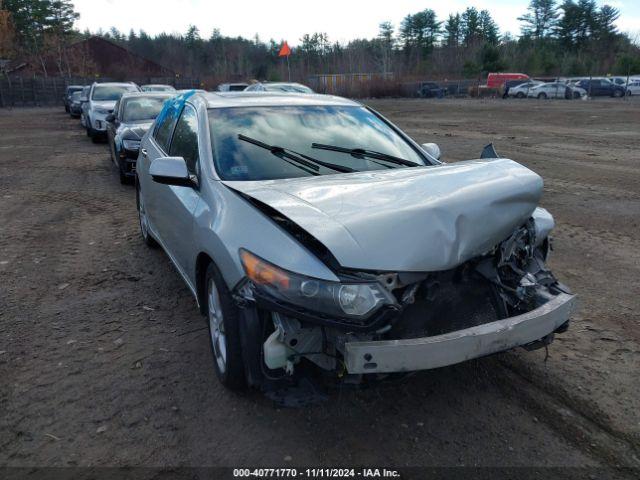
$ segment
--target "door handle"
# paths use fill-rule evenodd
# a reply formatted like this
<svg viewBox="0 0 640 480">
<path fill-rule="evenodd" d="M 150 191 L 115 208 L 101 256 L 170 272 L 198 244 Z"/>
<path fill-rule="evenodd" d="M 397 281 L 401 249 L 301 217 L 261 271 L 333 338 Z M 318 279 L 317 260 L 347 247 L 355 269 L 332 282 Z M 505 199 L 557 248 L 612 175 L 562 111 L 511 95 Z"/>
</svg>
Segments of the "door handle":
<svg viewBox="0 0 640 480">
<path fill-rule="evenodd" d="M 141 152 L 144 157 L 147 157 L 148 153 L 147 149 L 143 148 L 142 147 Z"/>
</svg>

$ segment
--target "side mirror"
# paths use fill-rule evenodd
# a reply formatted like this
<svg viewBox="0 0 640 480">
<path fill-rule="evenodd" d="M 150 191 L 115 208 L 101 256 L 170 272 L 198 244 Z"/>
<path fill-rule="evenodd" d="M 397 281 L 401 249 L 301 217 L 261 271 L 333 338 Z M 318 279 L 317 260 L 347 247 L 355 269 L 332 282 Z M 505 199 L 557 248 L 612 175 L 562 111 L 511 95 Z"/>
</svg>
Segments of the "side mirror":
<svg viewBox="0 0 640 480">
<path fill-rule="evenodd" d="M 495 159 L 500 158 L 492 142 L 484 147 L 481 153 L 480 159 Z"/>
<path fill-rule="evenodd" d="M 436 160 L 440 160 L 441 155 L 441 151 L 439 147 L 436 143 L 423 143 L 422 146 L 423 150 L 432 157 L 436 159 Z"/>
<path fill-rule="evenodd" d="M 115 116 L 112 112 L 111 114 L 107 115 L 105 119 L 106 121 L 107 122 L 111 123 L 115 121 Z"/>
<path fill-rule="evenodd" d="M 197 187 L 197 180 L 195 176 L 189 174 L 186 163 L 183 157 L 159 157 L 152 161 L 149 169 L 149 173 L 154 181 L 161 184 L 188 187 Z"/>
</svg>

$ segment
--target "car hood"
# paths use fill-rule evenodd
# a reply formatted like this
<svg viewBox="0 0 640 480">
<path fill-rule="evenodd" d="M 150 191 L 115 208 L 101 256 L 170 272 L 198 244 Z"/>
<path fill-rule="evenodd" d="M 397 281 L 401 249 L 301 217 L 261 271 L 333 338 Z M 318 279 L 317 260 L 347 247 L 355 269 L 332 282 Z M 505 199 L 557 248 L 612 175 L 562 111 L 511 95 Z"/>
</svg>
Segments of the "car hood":
<svg viewBox="0 0 640 480">
<path fill-rule="evenodd" d="M 263 181 L 223 181 L 225 185 L 276 210 L 300 226 L 329 249 L 342 267 L 365 270 L 390 271 L 438 271 L 447 270 L 488 251 L 508 236 L 531 216 L 541 197 L 543 185 L 541 177 L 525 167 L 509 159 L 467 161 L 446 165 Z"/>
<path fill-rule="evenodd" d="M 144 135 L 149 129 L 153 125 L 153 121 L 146 122 L 126 123 L 120 124 L 119 131 L 123 138 L 135 140 L 141 140 Z"/>
<path fill-rule="evenodd" d="M 95 101 L 95 100 L 91 102 L 92 109 L 93 108 L 100 108 L 109 110 L 113 110 L 115 106 L 116 102 L 117 101 Z"/>
</svg>

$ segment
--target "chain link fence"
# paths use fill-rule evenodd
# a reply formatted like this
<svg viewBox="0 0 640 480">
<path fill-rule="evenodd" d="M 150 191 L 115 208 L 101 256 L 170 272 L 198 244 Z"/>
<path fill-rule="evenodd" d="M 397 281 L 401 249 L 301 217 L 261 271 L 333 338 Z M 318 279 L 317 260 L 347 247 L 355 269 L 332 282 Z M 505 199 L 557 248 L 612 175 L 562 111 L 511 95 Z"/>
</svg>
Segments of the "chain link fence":
<svg viewBox="0 0 640 480">
<path fill-rule="evenodd" d="M 89 85 L 95 81 L 103 82 L 110 81 L 117 81 L 109 78 L 81 77 L 64 78 L 58 77 L 11 77 L 4 75 L 0 75 L 0 108 L 6 108 L 32 106 L 47 106 L 62 105 L 62 97 L 68 85 Z M 172 85 L 178 90 L 182 89 L 201 88 L 199 79 L 179 77 L 148 77 L 146 78 L 135 78 L 129 79 L 139 85 L 148 84 L 167 84 Z"/>
</svg>

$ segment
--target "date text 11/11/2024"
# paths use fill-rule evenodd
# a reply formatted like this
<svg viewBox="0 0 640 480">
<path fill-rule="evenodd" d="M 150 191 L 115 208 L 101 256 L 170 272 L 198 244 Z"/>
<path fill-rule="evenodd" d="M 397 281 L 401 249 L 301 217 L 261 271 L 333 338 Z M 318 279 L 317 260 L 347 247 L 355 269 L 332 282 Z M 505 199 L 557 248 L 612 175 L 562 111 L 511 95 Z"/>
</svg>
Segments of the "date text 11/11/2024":
<svg viewBox="0 0 640 480">
<path fill-rule="evenodd" d="M 311 479 L 324 478 L 400 478 L 401 476 L 397 470 L 384 468 L 362 468 L 358 469 L 352 468 L 307 468 L 303 469 L 291 468 L 265 468 L 249 469 L 237 468 L 233 470 L 233 478 L 251 477 L 264 478 L 311 478 Z"/>
</svg>

